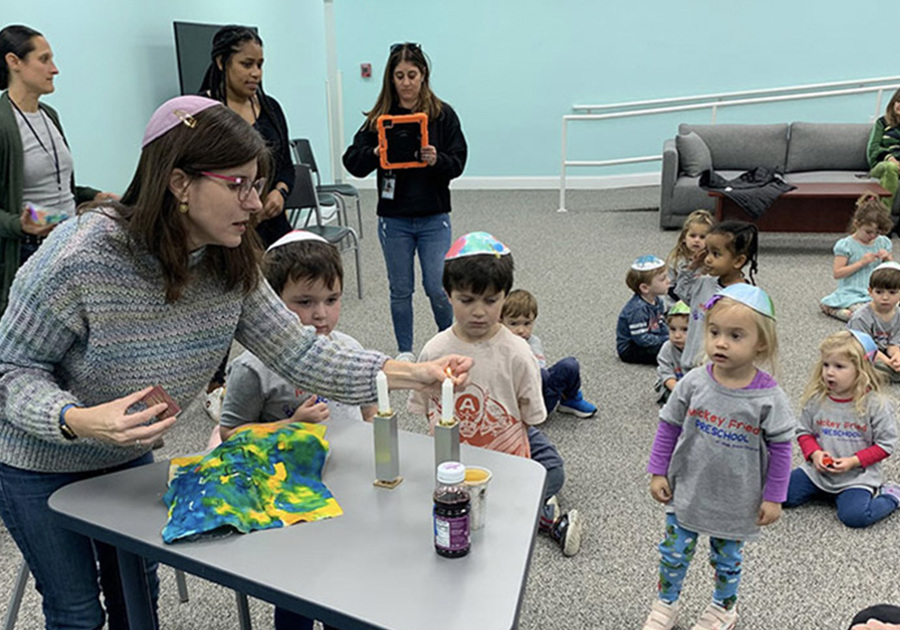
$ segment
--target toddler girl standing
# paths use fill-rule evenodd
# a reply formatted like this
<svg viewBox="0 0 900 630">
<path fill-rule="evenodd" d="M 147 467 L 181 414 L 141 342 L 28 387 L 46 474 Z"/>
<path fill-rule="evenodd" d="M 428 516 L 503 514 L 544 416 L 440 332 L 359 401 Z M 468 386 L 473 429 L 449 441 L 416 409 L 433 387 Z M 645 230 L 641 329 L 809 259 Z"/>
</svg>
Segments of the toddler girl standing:
<svg viewBox="0 0 900 630">
<path fill-rule="evenodd" d="M 895 407 L 890 399 L 881 393 L 880 378 L 872 366 L 878 347 L 868 334 L 857 331 L 840 331 L 827 337 L 820 346 L 820 356 L 801 400 L 803 405 L 797 439 L 805 459 L 804 465 L 792 471 L 785 507 L 796 507 L 818 497 L 833 497 L 840 521 L 851 528 L 866 527 L 886 517 L 900 507 L 900 487 L 892 484 L 883 484 L 881 462 L 893 452 L 898 437 L 894 419 Z"/>
<path fill-rule="evenodd" d="M 712 603 L 707 606 L 692 630 L 731 630 L 737 621 L 736 601 L 741 572 L 743 543 L 758 537 L 760 527 L 777 521 L 787 490 L 795 423 L 788 399 L 772 377 L 756 365 L 774 365 L 777 349 L 774 308 L 766 292 L 752 285 L 740 284 L 721 289 L 710 301 L 705 326 L 705 344 L 710 363 L 683 376 L 662 411 L 647 470 L 651 473 L 650 491 L 654 499 L 667 505 L 666 534 L 659 546 L 660 555 L 658 596 L 644 625 L 644 630 L 669 630 L 675 626 L 680 612 L 679 596 L 686 572 L 695 552 L 699 534 L 710 535 L 710 559 L 716 573 Z"/>
<path fill-rule="evenodd" d="M 892 228 L 889 212 L 877 196 L 867 194 L 860 197 L 856 203 L 856 209 L 851 220 L 850 234 L 836 242 L 834 249 L 833 276 L 838 282 L 838 289 L 820 301 L 820 309 L 828 315 L 847 322 L 852 313 L 870 300 L 868 289 L 869 277 L 876 266 L 885 260 L 892 260 L 890 239 L 886 235 Z"/>
<path fill-rule="evenodd" d="M 700 251 L 689 266 L 683 268 L 676 280 L 676 295 L 690 307 L 689 324 L 681 361 L 685 372 L 700 364 L 702 357 L 706 303 L 716 292 L 727 286 L 745 282 L 743 268 L 749 263 L 749 278 L 752 285 L 757 268 L 758 231 L 755 225 L 741 221 L 724 221 L 711 229 L 705 240 L 705 249 Z M 706 270 L 702 276 L 697 270 L 702 265 Z"/>
<path fill-rule="evenodd" d="M 713 216 L 708 211 L 700 209 L 693 212 L 685 219 L 676 245 L 669 254 L 666 260 L 671 284 L 669 295 L 673 303 L 680 300 L 674 292 L 675 282 L 679 274 L 692 263 L 695 257 L 704 250 L 706 237 L 715 223 Z"/>
</svg>

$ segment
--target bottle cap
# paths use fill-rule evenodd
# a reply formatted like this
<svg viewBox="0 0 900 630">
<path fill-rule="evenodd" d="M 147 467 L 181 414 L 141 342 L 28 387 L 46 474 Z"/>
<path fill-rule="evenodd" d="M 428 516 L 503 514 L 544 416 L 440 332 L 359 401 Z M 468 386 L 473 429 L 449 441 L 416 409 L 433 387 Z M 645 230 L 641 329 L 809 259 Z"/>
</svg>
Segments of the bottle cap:
<svg viewBox="0 0 900 630">
<path fill-rule="evenodd" d="M 461 484 L 465 481 L 465 466 L 458 462 L 442 462 L 437 469 L 437 479 L 439 483 L 448 485 Z"/>
</svg>

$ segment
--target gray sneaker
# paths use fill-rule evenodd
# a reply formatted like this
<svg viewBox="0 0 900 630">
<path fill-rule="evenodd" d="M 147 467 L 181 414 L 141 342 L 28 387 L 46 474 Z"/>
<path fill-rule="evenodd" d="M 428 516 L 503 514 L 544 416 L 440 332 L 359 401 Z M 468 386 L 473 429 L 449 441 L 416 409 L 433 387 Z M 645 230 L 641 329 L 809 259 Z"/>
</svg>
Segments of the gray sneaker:
<svg viewBox="0 0 900 630">
<path fill-rule="evenodd" d="M 417 356 L 411 352 L 400 352 L 396 357 L 396 361 L 412 362 L 413 363 L 417 362 Z"/>
</svg>

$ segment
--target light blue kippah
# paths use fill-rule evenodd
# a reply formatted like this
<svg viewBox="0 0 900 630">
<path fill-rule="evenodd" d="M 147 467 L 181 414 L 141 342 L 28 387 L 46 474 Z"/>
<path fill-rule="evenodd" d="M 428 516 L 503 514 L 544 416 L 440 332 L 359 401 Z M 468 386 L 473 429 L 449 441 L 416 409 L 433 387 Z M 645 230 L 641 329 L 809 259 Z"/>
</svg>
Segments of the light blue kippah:
<svg viewBox="0 0 900 630">
<path fill-rule="evenodd" d="M 857 330 L 849 329 L 849 331 L 859 342 L 863 348 L 865 357 L 871 362 L 874 362 L 878 350 L 877 345 L 869 334 Z"/>
<path fill-rule="evenodd" d="M 768 294 L 760 288 L 750 284 L 740 283 L 726 287 L 714 294 L 714 299 L 717 297 L 725 297 L 741 303 L 747 306 L 761 314 L 774 320 L 776 319 L 774 305 Z"/>
</svg>

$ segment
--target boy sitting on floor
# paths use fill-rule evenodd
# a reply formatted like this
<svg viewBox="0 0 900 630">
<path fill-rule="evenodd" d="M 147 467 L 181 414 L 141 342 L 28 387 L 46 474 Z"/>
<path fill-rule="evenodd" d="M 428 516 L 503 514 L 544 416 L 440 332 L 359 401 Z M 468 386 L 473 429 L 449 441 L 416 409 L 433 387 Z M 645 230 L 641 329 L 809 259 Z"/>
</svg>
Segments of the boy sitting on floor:
<svg viewBox="0 0 900 630">
<path fill-rule="evenodd" d="M 661 296 L 667 295 L 669 284 L 668 272 L 664 261 L 656 256 L 646 255 L 635 260 L 626 276 L 626 285 L 635 293 L 622 309 L 618 318 L 616 332 L 618 356 L 623 362 L 656 365 L 658 354 L 663 344 L 668 338 L 668 329 L 664 319 L 664 304 Z"/>
<path fill-rule="evenodd" d="M 548 415 L 555 410 L 560 413 L 574 415 L 581 418 L 592 418 L 597 412 L 597 406 L 584 399 L 581 388 L 580 365 L 575 357 L 567 357 L 548 367 L 541 340 L 531 332 L 538 314 L 538 304 L 536 298 L 529 292 L 518 288 L 509 293 L 504 303 L 501 314 L 501 321 L 511 331 L 528 343 L 538 363 L 541 375 L 544 402 Z"/>
<path fill-rule="evenodd" d="M 454 324 L 431 339 L 423 348 L 419 360 L 424 361 L 451 354 L 473 356 L 474 364 L 464 388 L 457 393 L 455 414 L 460 424 L 461 440 L 472 445 L 530 458 L 547 468 L 547 478 L 539 530 L 557 542 L 567 557 L 580 551 L 582 523 L 577 510 L 562 514 L 556 497 L 565 479 L 562 459 L 554 445 L 534 425 L 542 423 L 546 418 L 538 366 L 527 343 L 501 324 L 500 317 L 506 296 L 513 284 L 513 260 L 509 249 L 488 233 L 474 232 L 461 237 L 452 245 L 445 258 L 443 280 L 454 314 Z M 409 397 L 408 411 L 425 415 L 433 428 L 442 414 L 440 393 L 414 392 Z"/>
</svg>

